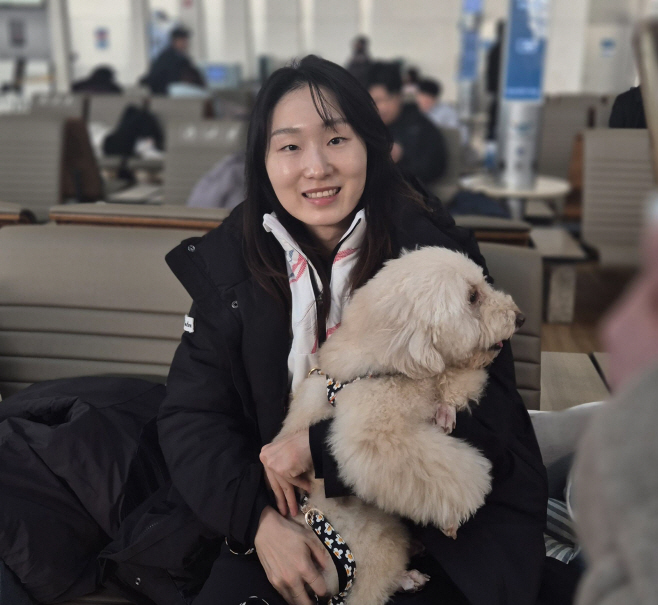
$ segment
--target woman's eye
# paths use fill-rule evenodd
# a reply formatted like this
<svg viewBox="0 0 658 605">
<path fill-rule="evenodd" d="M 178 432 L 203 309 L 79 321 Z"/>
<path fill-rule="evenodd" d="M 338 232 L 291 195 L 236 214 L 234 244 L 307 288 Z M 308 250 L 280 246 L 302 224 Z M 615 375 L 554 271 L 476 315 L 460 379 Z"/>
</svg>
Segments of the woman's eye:
<svg viewBox="0 0 658 605">
<path fill-rule="evenodd" d="M 346 140 L 344 137 L 335 137 L 329 141 L 329 144 L 334 145 L 336 145 Z"/>
<path fill-rule="evenodd" d="M 285 146 L 280 150 L 285 151 L 293 151 L 299 149 L 298 145 L 290 144 Z"/>
</svg>

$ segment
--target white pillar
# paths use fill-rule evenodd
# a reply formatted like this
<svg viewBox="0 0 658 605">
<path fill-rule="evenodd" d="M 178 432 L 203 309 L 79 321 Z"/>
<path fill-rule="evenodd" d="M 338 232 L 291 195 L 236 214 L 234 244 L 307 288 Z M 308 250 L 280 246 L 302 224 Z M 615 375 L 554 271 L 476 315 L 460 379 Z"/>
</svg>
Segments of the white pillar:
<svg viewBox="0 0 658 605">
<path fill-rule="evenodd" d="M 249 80 L 255 80 L 258 76 L 258 71 L 256 63 L 256 59 L 254 35 L 254 29 L 253 8 L 251 0 L 246 0 L 244 13 L 245 21 L 245 53 L 246 61 L 244 77 Z"/>
<path fill-rule="evenodd" d="M 204 11 L 203 0 L 180 0 L 179 11 L 180 9 L 180 19 L 183 24 L 192 31 L 192 36 L 190 42 L 190 52 L 195 61 L 199 63 L 203 63 L 207 61 L 206 31 L 206 21 Z"/>
<path fill-rule="evenodd" d="M 212 0 L 212 2 L 207 3 L 205 7 L 205 12 L 208 24 L 207 31 L 208 33 L 206 41 L 207 60 L 214 62 L 226 62 L 226 40 L 227 36 L 226 31 L 226 0 Z"/>
<path fill-rule="evenodd" d="M 374 5 L 374 0 L 359 0 L 359 18 L 358 22 L 359 34 L 370 37 L 372 34 L 372 28 Z"/>
<path fill-rule="evenodd" d="M 261 55 L 266 54 L 267 42 L 266 37 L 267 13 L 266 0 L 250 0 L 251 6 L 251 17 L 253 36 L 254 53 L 256 62 Z"/>
<path fill-rule="evenodd" d="M 130 53 L 129 72 L 127 75 L 127 81 L 133 82 L 137 82 L 141 76 L 147 73 L 149 66 L 149 52 L 150 44 L 149 35 L 150 7 L 149 0 L 130 0 L 129 9 L 130 45 Z"/>
<path fill-rule="evenodd" d="M 314 17 L 314 0 L 299 0 L 299 26 L 300 52 L 301 57 L 313 52 Z"/>
<path fill-rule="evenodd" d="M 54 91 L 65 93 L 70 91 L 72 75 L 72 62 L 70 24 L 67 0 L 51 0 L 47 3 L 48 19 L 48 24 L 50 35 L 51 61 L 54 66 Z"/>
</svg>

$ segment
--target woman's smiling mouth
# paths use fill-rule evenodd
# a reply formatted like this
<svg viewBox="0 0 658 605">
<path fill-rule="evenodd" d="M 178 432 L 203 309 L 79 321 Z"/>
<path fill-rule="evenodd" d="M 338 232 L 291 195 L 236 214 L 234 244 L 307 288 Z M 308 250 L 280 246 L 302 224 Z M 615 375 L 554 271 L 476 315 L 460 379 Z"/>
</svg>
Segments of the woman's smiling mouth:
<svg viewBox="0 0 658 605">
<path fill-rule="evenodd" d="M 310 190 L 301 194 L 308 199 L 321 200 L 325 201 L 334 198 L 342 188 L 338 187 L 331 188 Z"/>
</svg>

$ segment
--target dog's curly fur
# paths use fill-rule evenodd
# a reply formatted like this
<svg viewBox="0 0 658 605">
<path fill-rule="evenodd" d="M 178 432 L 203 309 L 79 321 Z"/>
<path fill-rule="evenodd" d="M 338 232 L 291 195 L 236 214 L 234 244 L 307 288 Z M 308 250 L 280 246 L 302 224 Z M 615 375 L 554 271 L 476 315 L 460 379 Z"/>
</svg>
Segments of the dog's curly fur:
<svg viewBox="0 0 658 605">
<path fill-rule="evenodd" d="M 342 325 L 321 348 L 319 356 L 322 371 L 342 384 L 367 373 L 375 376 L 349 384 L 337 395 L 335 409 L 327 401 L 325 377 L 314 375 L 305 380 L 294 394 L 286 421 L 277 439 L 299 431 L 323 419 L 334 417 L 330 434 L 330 448 L 337 461 L 341 478 L 358 497 L 326 499 L 322 479 L 313 479 L 309 505 L 322 511 L 349 545 L 357 563 L 357 577 L 345 603 L 349 605 L 383 605 L 407 575 L 409 535 L 399 516 L 424 524 L 434 524 L 454 538 L 458 527 L 480 508 L 490 490 L 490 462 L 467 442 L 444 434 L 452 429 L 455 411 L 468 409 L 469 402 L 478 402 L 487 381 L 484 367 L 494 360 L 502 341 L 513 335 L 520 312 L 509 295 L 494 290 L 485 280 L 482 270 L 466 256 L 443 248 L 427 247 L 388 262 L 376 276 L 356 292 L 344 311 Z M 329 566 L 323 573 L 333 595 L 338 591 L 337 572 Z M 295 518 L 303 525 L 303 514 Z"/>
</svg>

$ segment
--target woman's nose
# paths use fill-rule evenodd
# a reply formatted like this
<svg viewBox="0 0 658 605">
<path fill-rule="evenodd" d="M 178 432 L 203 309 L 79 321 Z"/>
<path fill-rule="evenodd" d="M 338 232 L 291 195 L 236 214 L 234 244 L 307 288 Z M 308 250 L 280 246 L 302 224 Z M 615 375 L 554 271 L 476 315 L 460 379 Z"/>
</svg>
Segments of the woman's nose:
<svg viewBox="0 0 658 605">
<path fill-rule="evenodd" d="M 308 149 L 304 155 L 304 166 L 303 173 L 306 178 L 321 178 L 331 173 L 332 167 L 330 162 L 324 150 L 320 149 Z"/>
</svg>

